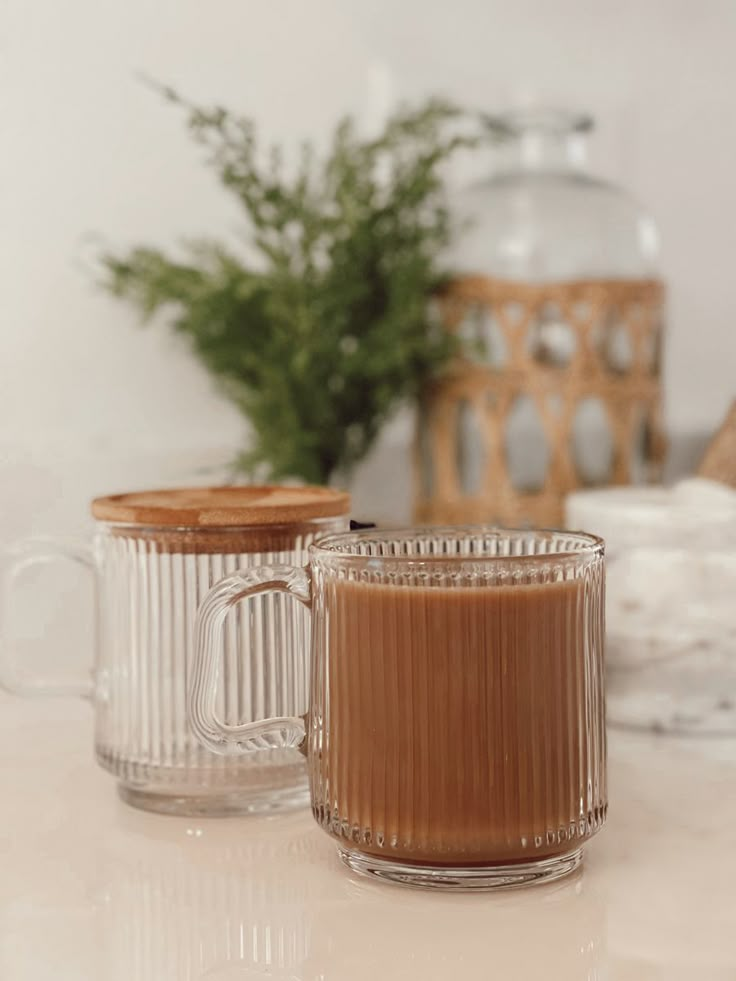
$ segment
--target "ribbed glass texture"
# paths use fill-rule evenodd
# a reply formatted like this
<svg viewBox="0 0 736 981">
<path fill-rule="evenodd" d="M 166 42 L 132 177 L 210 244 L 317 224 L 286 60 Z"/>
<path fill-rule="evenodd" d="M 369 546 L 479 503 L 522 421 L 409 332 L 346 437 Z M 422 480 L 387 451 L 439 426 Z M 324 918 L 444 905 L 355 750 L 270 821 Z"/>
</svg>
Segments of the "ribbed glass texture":
<svg viewBox="0 0 736 981">
<path fill-rule="evenodd" d="M 98 591 L 97 658 L 95 669 L 96 754 L 100 763 L 119 778 L 125 791 L 135 794 L 204 799 L 217 794 L 223 809 L 274 808 L 299 792 L 305 800 L 306 775 L 302 756 L 291 748 L 266 748 L 240 759 L 221 757 L 204 748 L 191 733 L 186 716 L 187 679 L 193 657 L 195 616 L 200 602 L 215 582 L 233 572 L 272 563 L 304 564 L 309 544 L 326 531 L 344 529 L 345 519 L 332 519 L 264 530 L 218 528 L 211 533 L 132 528 L 124 526 L 102 526 L 95 540 Z M 307 709 L 309 668 L 309 628 L 307 612 L 287 596 L 273 593 L 256 597 L 246 606 L 234 606 L 225 625 L 225 647 L 219 671 L 217 709 L 221 719 L 233 724 L 275 715 L 302 715 Z"/>
<path fill-rule="evenodd" d="M 604 823 L 607 805 L 603 667 L 603 545 L 587 536 L 566 533 L 430 530 L 345 537 L 327 541 L 311 555 L 315 594 L 314 651 L 309 756 L 313 809 L 318 822 L 348 850 L 408 864 L 457 867 L 533 862 L 573 852 Z"/>
<path fill-rule="evenodd" d="M 261 827 L 246 835 L 241 832 L 173 843 L 170 836 L 142 837 L 117 854 L 103 855 L 106 903 L 100 904 L 98 926 L 102 956 L 100 975 L 107 981 L 194 981 L 206 978 L 255 977 L 292 978 L 311 953 L 310 923 L 325 887 L 316 867 L 321 857 L 313 835 L 304 833 L 302 825 L 292 828 L 292 834 L 267 832 Z M 287 874 L 297 864 L 306 871 L 299 877 Z"/>
</svg>

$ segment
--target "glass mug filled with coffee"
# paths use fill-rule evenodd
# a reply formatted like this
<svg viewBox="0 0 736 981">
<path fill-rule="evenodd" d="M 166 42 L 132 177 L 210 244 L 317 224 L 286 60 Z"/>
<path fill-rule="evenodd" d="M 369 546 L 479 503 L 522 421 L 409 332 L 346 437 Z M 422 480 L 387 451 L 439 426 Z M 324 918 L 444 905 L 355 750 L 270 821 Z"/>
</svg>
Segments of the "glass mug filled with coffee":
<svg viewBox="0 0 736 981">
<path fill-rule="evenodd" d="M 581 861 L 583 844 L 604 824 L 607 806 L 603 666 L 604 573 L 602 540 L 591 535 L 552 531 L 516 531 L 471 527 L 361 532 L 329 536 L 311 545 L 306 569 L 281 564 L 240 571 L 215 585 L 198 612 L 196 656 L 189 701 L 191 726 L 208 750 L 233 757 L 270 743 L 300 747 L 307 756 L 313 814 L 322 828 L 336 840 L 343 861 L 354 870 L 402 882 L 458 888 L 502 886 L 556 878 L 574 869 Z M 312 612 L 311 692 L 307 714 L 235 723 L 221 714 L 217 696 L 226 641 L 234 616 L 247 617 L 252 598 L 287 592 Z"/>
<path fill-rule="evenodd" d="M 55 545 L 46 541 L 31 541 L 12 547 L 10 573 L 3 592 L 7 605 L 28 565 L 68 557 L 92 570 L 96 599 L 95 650 L 92 674 L 72 684 L 31 678 L 8 642 L 3 652 L 0 675 L 4 687 L 21 694 L 77 693 L 91 698 L 95 712 L 95 750 L 97 761 L 117 778 L 120 794 L 129 804 L 166 813 L 214 815 L 287 809 L 308 804 L 308 781 L 303 755 L 276 737 L 261 743 L 260 751 L 242 759 L 225 759 L 201 746 L 188 726 L 186 711 L 187 680 L 194 654 L 195 612 L 209 590 L 222 576 L 272 563 L 304 563 L 309 545 L 321 535 L 349 528 L 349 495 L 325 488 L 236 486 L 141 492 L 98 498 L 91 505 L 97 524 L 92 545 Z M 293 713 L 306 699 L 309 674 L 309 615 L 284 595 L 259 596 L 228 624 L 222 638 L 220 678 L 214 696 L 220 718 L 232 722 Z"/>
</svg>

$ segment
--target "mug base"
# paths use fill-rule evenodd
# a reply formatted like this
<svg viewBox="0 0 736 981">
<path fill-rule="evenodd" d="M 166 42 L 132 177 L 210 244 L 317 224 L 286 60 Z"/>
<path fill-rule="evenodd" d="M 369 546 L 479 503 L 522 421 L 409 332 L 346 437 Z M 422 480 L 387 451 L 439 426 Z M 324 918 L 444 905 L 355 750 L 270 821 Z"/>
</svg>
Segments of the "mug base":
<svg viewBox="0 0 736 981">
<path fill-rule="evenodd" d="M 583 854 L 582 847 L 561 855 L 528 862 L 502 865 L 453 867 L 424 866 L 382 859 L 355 850 L 339 848 L 340 859 L 351 870 L 360 874 L 404 885 L 459 891 L 466 890 L 493 890 L 553 881 L 571 873 L 581 865 Z"/>
<path fill-rule="evenodd" d="M 219 817 L 253 815 L 283 812 L 309 806 L 309 791 L 307 786 L 297 786 L 277 790 L 271 789 L 256 793 L 240 792 L 236 791 L 195 795 L 179 795 L 118 783 L 118 794 L 125 803 L 136 808 L 161 814 L 195 817 Z"/>
</svg>

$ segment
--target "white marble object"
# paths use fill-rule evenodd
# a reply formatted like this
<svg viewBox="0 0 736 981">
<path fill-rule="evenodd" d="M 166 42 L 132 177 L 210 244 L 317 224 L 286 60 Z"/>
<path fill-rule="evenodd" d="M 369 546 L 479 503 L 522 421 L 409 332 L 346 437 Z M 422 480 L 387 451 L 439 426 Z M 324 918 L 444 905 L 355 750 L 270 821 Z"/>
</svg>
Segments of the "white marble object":
<svg viewBox="0 0 736 981">
<path fill-rule="evenodd" d="M 689 478 L 668 489 L 660 487 L 626 487 L 580 492 L 569 495 L 566 511 L 567 526 L 600 534 L 607 542 L 607 673 L 610 720 L 617 723 L 692 734 L 736 734 L 736 491 L 707 479 Z"/>
</svg>

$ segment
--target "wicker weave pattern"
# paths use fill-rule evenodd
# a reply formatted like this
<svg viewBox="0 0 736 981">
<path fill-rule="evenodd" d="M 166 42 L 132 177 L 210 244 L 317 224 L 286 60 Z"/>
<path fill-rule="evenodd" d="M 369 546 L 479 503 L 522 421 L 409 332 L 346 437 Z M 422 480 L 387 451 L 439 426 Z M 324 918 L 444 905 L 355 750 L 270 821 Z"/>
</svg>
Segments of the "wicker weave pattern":
<svg viewBox="0 0 736 981">
<path fill-rule="evenodd" d="M 582 401 L 596 399 L 605 412 L 613 444 L 612 465 L 605 482 L 623 485 L 632 481 L 632 458 L 639 451 L 648 480 L 659 478 L 666 448 L 662 424 L 661 359 L 664 288 L 659 281 L 594 280 L 538 285 L 499 281 L 480 276 L 455 279 L 438 300 L 442 324 L 466 335 L 469 322 L 486 338 L 484 363 L 462 359 L 424 394 L 415 447 L 415 520 L 426 523 L 496 521 L 506 524 L 558 525 L 566 492 L 585 485 L 575 461 L 573 423 Z M 513 487 L 509 465 L 506 432 L 511 412 L 520 397 L 533 399 L 549 450 L 549 464 L 543 486 L 532 492 Z M 485 458 L 480 486 L 468 492 L 458 462 L 458 420 L 461 409 L 472 412 Z"/>
</svg>

